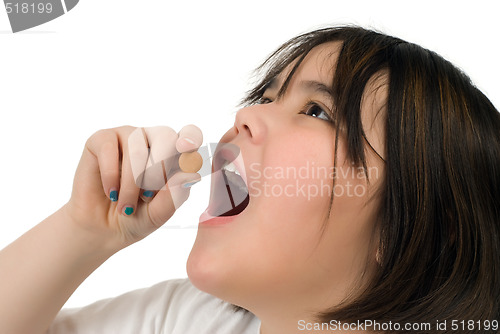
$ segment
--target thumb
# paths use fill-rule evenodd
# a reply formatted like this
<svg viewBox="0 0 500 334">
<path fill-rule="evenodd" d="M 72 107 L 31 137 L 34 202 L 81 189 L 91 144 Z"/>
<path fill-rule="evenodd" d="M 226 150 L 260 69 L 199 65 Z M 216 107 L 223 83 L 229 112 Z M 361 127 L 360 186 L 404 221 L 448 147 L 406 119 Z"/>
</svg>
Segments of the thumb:
<svg viewBox="0 0 500 334">
<path fill-rule="evenodd" d="M 200 181 L 201 181 L 201 176 L 197 173 L 193 173 L 177 172 L 168 181 L 167 185 L 157 193 L 153 200 L 150 202 L 148 207 L 149 215 L 153 223 L 158 227 L 164 224 L 182 204 L 186 201 L 189 196 L 191 186 Z"/>
</svg>

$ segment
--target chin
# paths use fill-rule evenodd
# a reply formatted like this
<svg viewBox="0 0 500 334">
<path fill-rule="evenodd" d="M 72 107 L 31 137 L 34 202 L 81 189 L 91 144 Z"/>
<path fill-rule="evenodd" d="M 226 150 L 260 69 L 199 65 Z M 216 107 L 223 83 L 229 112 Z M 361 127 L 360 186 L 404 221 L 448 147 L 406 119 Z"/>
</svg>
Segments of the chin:
<svg viewBox="0 0 500 334">
<path fill-rule="evenodd" d="M 200 290 L 218 297 L 220 294 L 224 294 L 223 288 L 226 284 L 224 277 L 225 273 L 221 269 L 222 264 L 220 262 L 220 258 L 210 253 L 206 248 L 202 247 L 195 242 L 195 243 L 190 253 L 186 266 L 188 277 L 193 285 Z"/>
<path fill-rule="evenodd" d="M 228 263 L 222 262 L 220 256 L 211 255 L 208 250 L 195 242 L 188 259 L 186 268 L 188 276 L 191 282 L 197 289 L 214 296 L 229 303 L 245 308 L 245 305 L 248 301 L 248 292 L 252 290 L 253 280 L 248 281 L 249 276 L 230 269 L 236 269 Z"/>
</svg>

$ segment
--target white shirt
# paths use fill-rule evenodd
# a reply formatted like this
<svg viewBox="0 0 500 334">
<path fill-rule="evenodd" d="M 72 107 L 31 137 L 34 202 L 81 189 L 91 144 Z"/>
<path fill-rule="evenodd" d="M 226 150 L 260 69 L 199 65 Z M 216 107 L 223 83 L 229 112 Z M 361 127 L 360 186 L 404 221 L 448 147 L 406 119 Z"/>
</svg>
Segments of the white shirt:
<svg viewBox="0 0 500 334">
<path fill-rule="evenodd" d="M 260 334 L 260 320 L 250 312 L 242 311 L 235 311 L 232 305 L 195 288 L 188 279 L 178 279 L 163 282 L 148 288 L 133 291 L 117 297 L 96 302 L 86 307 L 74 309 L 63 309 L 57 316 L 47 334 L 129 334 L 254 334 Z"/>
</svg>

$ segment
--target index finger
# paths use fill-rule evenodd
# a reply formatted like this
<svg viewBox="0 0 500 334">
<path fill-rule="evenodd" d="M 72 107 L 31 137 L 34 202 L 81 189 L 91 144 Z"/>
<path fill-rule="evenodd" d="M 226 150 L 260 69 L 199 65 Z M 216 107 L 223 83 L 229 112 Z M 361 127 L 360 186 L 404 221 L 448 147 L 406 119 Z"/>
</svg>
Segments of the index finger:
<svg viewBox="0 0 500 334">
<path fill-rule="evenodd" d="M 103 189 L 106 195 L 113 201 L 117 201 L 117 192 L 120 182 L 120 175 L 118 141 L 116 133 L 112 130 L 100 130 L 90 137 L 87 143 L 87 148 L 97 160 L 97 167 L 100 175 Z M 110 193 L 115 190 L 114 194 Z"/>
</svg>

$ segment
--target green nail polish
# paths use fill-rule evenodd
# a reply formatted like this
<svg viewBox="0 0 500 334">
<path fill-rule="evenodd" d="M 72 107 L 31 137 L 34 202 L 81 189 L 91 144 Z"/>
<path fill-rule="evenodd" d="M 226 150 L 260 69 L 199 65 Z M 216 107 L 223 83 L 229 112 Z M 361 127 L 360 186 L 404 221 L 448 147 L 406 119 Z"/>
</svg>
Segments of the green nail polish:
<svg viewBox="0 0 500 334">
<path fill-rule="evenodd" d="M 128 206 L 128 207 L 125 208 L 124 213 L 129 216 L 130 215 L 134 212 L 134 209 L 133 208 Z"/>
<path fill-rule="evenodd" d="M 153 191 L 144 191 L 143 194 L 143 196 L 148 198 L 153 197 L 154 193 Z"/>
<path fill-rule="evenodd" d="M 112 202 L 116 202 L 118 199 L 118 192 L 116 190 L 112 190 L 111 192 L 110 190 L 110 196 L 109 194 L 110 199 Z"/>
</svg>

